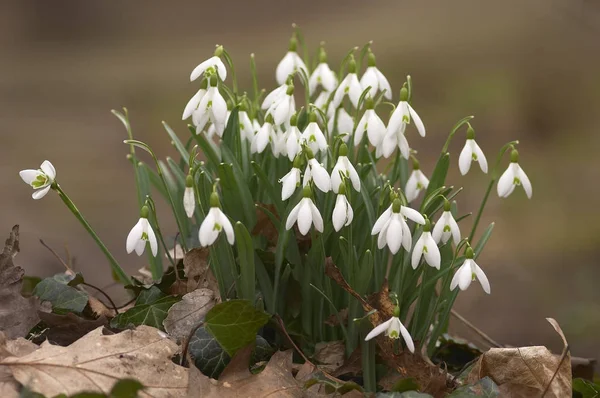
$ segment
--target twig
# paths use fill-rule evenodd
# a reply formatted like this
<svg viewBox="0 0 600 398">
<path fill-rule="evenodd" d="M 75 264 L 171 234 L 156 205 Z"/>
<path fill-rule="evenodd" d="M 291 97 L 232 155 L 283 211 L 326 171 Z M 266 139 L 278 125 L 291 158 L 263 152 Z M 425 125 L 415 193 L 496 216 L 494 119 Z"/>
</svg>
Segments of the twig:
<svg viewBox="0 0 600 398">
<path fill-rule="evenodd" d="M 39 239 L 40 243 L 53 254 L 58 261 L 65 267 L 68 272 L 75 274 L 74 272 L 68 264 L 49 246 L 41 239 Z"/>
<path fill-rule="evenodd" d="M 192 337 L 199 328 L 203 326 L 204 322 L 205 321 L 202 321 L 192 329 L 189 334 L 187 339 L 185 341 L 182 348 L 182 352 L 180 362 L 180 366 L 185 366 L 186 356 L 189 348 L 189 344 L 191 340 Z"/>
<path fill-rule="evenodd" d="M 274 314 L 272 317 L 276 319 L 281 330 L 290 343 L 298 353 L 305 361 L 305 362 L 310 364 L 311 365 L 316 367 L 304 354 L 295 343 L 288 333 L 285 327 L 284 323 L 282 319 L 278 314 Z"/>
<path fill-rule="evenodd" d="M 121 309 L 125 307 L 134 302 L 137 298 L 138 297 L 135 297 L 133 298 L 129 301 L 124 304 L 123 304 L 120 306 L 116 308 Z"/>
<path fill-rule="evenodd" d="M 114 302 L 108 294 L 101 289 L 93 285 L 86 282 L 82 282 L 81 284 L 94 289 L 100 293 L 109 301 L 111 305 L 113 310 L 115 311 L 115 315 L 119 314 L 118 313 L 118 311 L 117 307 Z"/>
<path fill-rule="evenodd" d="M 567 343 L 563 349 L 560 360 L 556 369 L 554 373 L 546 387 L 543 392 L 541 396 L 541 398 L 543 398 L 548 391 L 552 383 L 559 371 L 568 353 L 569 349 L 569 345 Z"/>
<path fill-rule="evenodd" d="M 72 257 L 67 243 L 65 243 L 64 246 L 66 257 L 66 262 L 72 270 L 73 266 L 73 259 Z"/>
<path fill-rule="evenodd" d="M 497 348 L 501 348 L 504 346 L 494 340 L 481 330 L 474 325 L 453 309 L 451 309 L 451 314 L 456 317 L 456 318 L 486 341 L 490 345 Z"/>
</svg>

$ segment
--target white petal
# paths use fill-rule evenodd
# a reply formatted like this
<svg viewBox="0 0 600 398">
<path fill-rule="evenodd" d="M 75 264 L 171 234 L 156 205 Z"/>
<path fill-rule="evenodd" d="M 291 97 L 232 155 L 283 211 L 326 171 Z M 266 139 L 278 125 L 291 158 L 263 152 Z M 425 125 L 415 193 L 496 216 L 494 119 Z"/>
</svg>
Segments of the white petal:
<svg viewBox="0 0 600 398">
<path fill-rule="evenodd" d="M 402 243 L 402 225 L 399 219 L 400 215 L 394 213 L 391 217 L 388 229 L 387 228 L 386 240 L 389 248 L 392 253 L 395 254 L 399 251 Z"/>
<path fill-rule="evenodd" d="M 128 234 L 126 242 L 126 249 L 127 253 L 133 252 L 137 243 L 141 238 L 143 231 L 143 222 L 141 217 Z"/>
<path fill-rule="evenodd" d="M 400 211 L 401 214 L 405 217 L 419 224 L 423 225 L 425 224 L 425 220 L 422 214 L 418 212 L 418 211 L 406 206 L 401 206 Z"/>
<path fill-rule="evenodd" d="M 361 183 L 360 180 L 359 176 L 356 170 L 347 157 L 344 157 L 343 161 L 349 174 L 349 177 L 354 189 L 358 192 L 360 192 Z"/>
<path fill-rule="evenodd" d="M 383 74 L 383 73 L 376 68 L 376 72 L 378 80 L 379 88 L 379 90 L 384 91 L 385 89 L 384 96 L 386 99 L 391 100 L 392 98 L 392 94 L 391 87 L 387 79 Z"/>
<path fill-rule="evenodd" d="M 213 58 L 212 58 L 218 74 L 221 80 L 223 81 L 226 79 L 227 75 L 227 71 L 224 63 L 223 62 L 219 57 L 213 56 Z"/>
<path fill-rule="evenodd" d="M 421 236 L 416 243 L 412 253 L 411 260 L 411 264 L 414 270 L 417 268 L 420 262 L 423 253 L 423 249 L 425 242 L 423 238 L 423 234 Z"/>
<path fill-rule="evenodd" d="M 470 142 L 471 140 L 467 140 L 459 156 L 459 169 L 462 175 L 466 175 L 470 169 L 472 160 L 473 148 Z"/>
<path fill-rule="evenodd" d="M 22 179 L 26 184 L 31 185 L 32 182 L 36 180 L 37 176 L 43 174 L 38 171 L 39 170 L 28 169 L 27 170 L 23 170 L 19 172 L 19 174 Z"/>
<path fill-rule="evenodd" d="M 518 172 L 517 177 L 519 178 L 528 198 L 531 199 L 532 195 L 532 186 L 530 181 L 528 177 L 520 166 L 518 166 Z"/>
<path fill-rule="evenodd" d="M 354 146 L 359 145 L 363 138 L 366 127 L 368 123 L 368 118 L 369 112 L 372 110 L 367 110 L 363 115 L 360 120 L 357 126 L 356 130 L 354 134 Z"/>
<path fill-rule="evenodd" d="M 290 212 L 286 221 L 286 230 L 290 230 L 296 222 L 298 218 L 299 211 L 303 203 L 302 199 Z"/>
<path fill-rule="evenodd" d="M 51 188 L 51 186 L 49 185 L 44 188 L 40 189 L 39 189 L 33 192 L 32 197 L 33 199 L 38 200 L 42 198 L 48 193 Z"/>
<path fill-rule="evenodd" d="M 456 246 L 460 243 L 461 237 L 460 229 L 459 228 L 457 223 L 452 216 L 450 212 L 448 212 L 449 214 L 448 221 L 453 239 L 454 243 Z"/>
<path fill-rule="evenodd" d="M 313 180 L 318 189 L 325 193 L 331 190 L 331 182 L 330 177 L 326 170 L 313 158 L 308 161 L 311 166 L 311 172 Z"/>
<path fill-rule="evenodd" d="M 408 104 L 408 108 L 410 113 L 410 115 L 419 133 L 422 137 L 425 137 L 426 133 L 425 128 L 421 119 L 414 109 Z"/>
<path fill-rule="evenodd" d="M 286 84 L 282 84 L 269 93 L 265 98 L 261 106 L 261 109 L 266 110 L 270 108 L 272 104 L 278 101 L 281 97 L 285 95 L 287 90 L 287 86 Z"/>
<path fill-rule="evenodd" d="M 386 331 L 391 323 L 393 319 L 393 317 L 388 320 L 375 327 L 375 328 L 371 330 L 365 338 L 365 341 L 368 341 Z"/>
<path fill-rule="evenodd" d="M 303 198 L 301 202 L 301 206 L 298 213 L 298 219 L 297 221 L 299 230 L 302 235 L 306 235 L 309 231 L 312 223 L 312 213 L 310 203 L 312 203 L 309 198 Z"/>
<path fill-rule="evenodd" d="M 185 120 L 191 116 L 193 112 L 197 109 L 200 102 L 202 98 L 206 93 L 206 89 L 200 89 L 188 102 L 185 107 L 183 112 L 182 119 L 183 120 Z"/>
<path fill-rule="evenodd" d="M 190 81 L 194 81 L 204 73 L 206 69 L 212 65 L 211 60 L 212 62 L 212 58 L 211 58 L 204 61 L 194 68 L 194 69 L 191 73 L 190 77 Z"/>
<path fill-rule="evenodd" d="M 339 188 L 342 182 L 342 178 L 340 174 L 344 174 L 345 171 L 342 164 L 339 159 L 338 160 L 332 171 L 331 176 L 331 185 L 333 192 L 337 194 L 339 192 Z"/>
<path fill-rule="evenodd" d="M 480 283 L 483 289 L 487 294 L 491 294 L 491 289 L 489 281 L 487 277 L 481 268 L 473 261 L 476 276 Z"/>
<path fill-rule="evenodd" d="M 391 221 L 391 219 L 388 219 L 383 226 L 380 232 L 379 233 L 377 244 L 378 244 L 378 248 L 381 249 L 386 246 L 387 242 L 387 231 Z"/>
<path fill-rule="evenodd" d="M 403 131 L 399 132 L 397 136 L 398 142 L 398 146 L 400 150 L 402 157 L 403 157 L 407 160 L 409 159 L 410 153 L 410 148 L 407 140 L 404 133 L 402 132 Z M 403 130 L 403 128 L 400 129 Z"/>
<path fill-rule="evenodd" d="M 41 169 L 52 182 L 55 179 L 56 175 L 56 171 L 54 167 L 50 161 L 46 160 L 41 164 Z"/>
<path fill-rule="evenodd" d="M 385 134 L 386 130 L 384 123 L 374 111 L 369 115 L 368 123 L 367 136 L 368 134 L 369 141 L 374 147 L 380 144 Z M 369 110 L 366 111 L 369 112 Z"/>
<path fill-rule="evenodd" d="M 407 224 L 404 220 L 401 220 L 403 234 L 402 235 L 402 245 L 407 252 L 407 253 L 410 252 L 412 245 L 412 239 L 411 232 Z"/>
<path fill-rule="evenodd" d="M 379 86 L 376 72 L 375 71 L 376 68 L 371 66 L 366 68 L 365 72 L 361 78 L 360 81 L 361 88 L 363 91 L 370 87 L 369 91 L 369 95 L 374 98 L 379 88 Z"/>
<path fill-rule="evenodd" d="M 476 142 L 473 139 L 473 151 L 477 157 L 477 160 L 480 165 L 481 170 L 485 173 L 487 173 L 488 169 L 487 159 L 486 158 L 483 152 Z"/>
<path fill-rule="evenodd" d="M 439 249 L 436 243 L 429 232 L 423 232 L 424 237 L 425 245 L 428 251 L 423 253 L 427 264 L 435 268 L 440 269 L 441 259 Z"/>
<path fill-rule="evenodd" d="M 226 102 L 222 96 L 215 87 L 208 90 L 215 89 L 214 94 L 212 97 L 212 102 L 211 113 L 213 116 L 213 122 L 215 125 L 216 131 L 220 138 L 222 137 L 226 123 L 228 114 Z"/>
<path fill-rule="evenodd" d="M 158 252 L 158 248 L 157 239 L 153 230 L 150 224 L 148 222 L 146 228 L 146 232 L 148 236 L 148 241 L 150 245 L 151 251 L 153 256 L 156 257 Z"/>
<path fill-rule="evenodd" d="M 231 223 L 226 215 L 225 215 L 221 210 L 219 219 L 220 223 L 224 230 L 226 235 L 226 237 L 230 245 L 233 245 L 235 241 L 234 231 Z"/>
<path fill-rule="evenodd" d="M 405 193 L 407 200 L 410 204 L 413 200 L 417 198 L 419 192 L 417 189 L 418 180 L 416 174 L 415 176 L 415 171 L 413 171 L 410 176 L 406 184 Z"/>
<path fill-rule="evenodd" d="M 314 203 L 310 200 L 309 199 L 309 204 L 311 212 L 312 217 L 312 221 L 314 225 L 316 230 L 320 232 L 323 232 L 324 226 L 322 217 L 318 209 Z"/>
<path fill-rule="evenodd" d="M 435 225 L 434 226 L 432 232 L 432 237 L 436 243 L 439 243 L 441 240 L 443 232 L 445 225 L 445 212 L 439 219 Z"/>
<path fill-rule="evenodd" d="M 294 70 L 294 61 L 293 56 L 295 52 L 288 51 L 279 63 L 276 68 L 276 77 L 277 83 L 281 85 L 284 84 L 288 77 Z"/>
<path fill-rule="evenodd" d="M 347 199 L 348 198 L 345 198 L 347 209 L 347 219 L 345 225 L 348 226 L 352 223 L 354 215 L 353 209 Z"/>
<path fill-rule="evenodd" d="M 504 173 L 503 173 L 498 181 L 497 188 L 497 192 L 499 197 L 507 197 L 511 193 L 514 188 L 513 183 L 515 175 L 514 170 L 509 164 L 509 166 Z"/>
<path fill-rule="evenodd" d="M 184 191 L 183 204 L 186 214 L 188 218 L 192 218 L 194 214 L 195 210 L 195 199 L 194 192 L 192 187 L 186 187 Z"/>
<path fill-rule="evenodd" d="M 380 216 L 376 221 L 372 229 L 371 234 L 374 235 L 380 232 L 385 224 L 389 219 L 392 213 L 392 205 L 390 205 Z"/>
<path fill-rule="evenodd" d="M 411 336 L 407 329 L 405 328 L 403 324 L 400 323 L 400 331 L 409 351 L 414 354 L 415 349 L 413 341 Z"/>
<path fill-rule="evenodd" d="M 354 72 L 353 74 L 349 74 L 350 78 L 348 95 L 355 109 L 358 105 L 358 102 L 362 93 L 362 91 L 360 83 L 356 74 Z"/>
<path fill-rule="evenodd" d="M 336 199 L 336 203 L 332 215 L 332 221 L 334 228 L 336 232 L 342 228 L 346 222 L 347 216 L 346 200 L 344 195 L 338 195 Z"/>
<path fill-rule="evenodd" d="M 397 133 L 395 132 L 391 132 L 388 130 L 386 134 L 384 136 L 381 143 L 382 151 L 382 153 L 385 158 L 389 158 L 396 148 L 398 143 L 397 138 Z"/>
<path fill-rule="evenodd" d="M 215 230 L 216 214 L 216 208 L 211 208 L 202 223 L 199 230 L 199 241 L 202 247 L 210 245 L 215 241 L 218 235 L 219 231 Z"/>
<path fill-rule="evenodd" d="M 464 291 L 469 287 L 472 281 L 472 276 L 471 261 L 474 260 L 467 259 L 461 267 L 458 272 L 460 274 L 458 278 L 459 278 L 458 283 L 460 289 Z"/>
<path fill-rule="evenodd" d="M 273 116 L 274 121 L 277 126 L 286 123 L 284 122 L 289 122 L 290 112 L 290 107 L 291 103 L 290 96 L 286 95 L 278 105 L 275 109 Z"/>
<path fill-rule="evenodd" d="M 300 179 L 300 171 L 296 168 L 292 168 L 280 181 L 283 183 L 282 188 L 282 200 L 287 200 L 294 192 Z"/>
</svg>

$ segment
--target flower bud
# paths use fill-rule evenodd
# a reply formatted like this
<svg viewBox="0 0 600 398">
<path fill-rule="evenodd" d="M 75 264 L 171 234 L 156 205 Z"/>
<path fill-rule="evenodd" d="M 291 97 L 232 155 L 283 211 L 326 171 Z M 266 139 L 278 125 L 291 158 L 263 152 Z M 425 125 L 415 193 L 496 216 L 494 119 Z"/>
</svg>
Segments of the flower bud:
<svg viewBox="0 0 600 398">
<path fill-rule="evenodd" d="M 403 86 L 400 91 L 400 101 L 408 101 L 408 89 L 404 86 Z"/>
<path fill-rule="evenodd" d="M 348 152 L 348 148 L 346 144 L 344 143 L 342 143 L 339 148 L 338 152 L 338 156 L 347 156 Z"/>
<path fill-rule="evenodd" d="M 310 186 L 308 185 L 307 185 L 303 187 L 302 195 L 303 193 L 303 198 L 310 198 L 312 194 L 312 190 Z"/>
<path fill-rule="evenodd" d="M 290 117 L 290 126 L 297 126 L 298 116 L 297 112 Z"/>
<path fill-rule="evenodd" d="M 357 67 L 353 54 L 348 62 L 348 73 L 356 73 Z"/>
<path fill-rule="evenodd" d="M 339 184 L 338 195 L 345 195 L 346 193 L 346 186 L 344 182 L 343 182 Z"/>
<path fill-rule="evenodd" d="M 297 50 L 297 45 L 298 43 L 295 34 L 290 38 L 288 50 L 294 52 L 298 51 Z"/>
<path fill-rule="evenodd" d="M 399 318 L 400 314 L 400 310 L 399 306 L 395 306 L 393 312 L 393 316 L 397 318 Z"/>
<path fill-rule="evenodd" d="M 303 165 L 303 157 L 298 154 L 294 159 L 293 163 L 293 167 L 299 169 L 301 169 Z"/>
<path fill-rule="evenodd" d="M 465 258 L 468 259 L 472 259 L 474 258 L 474 254 L 473 250 L 469 245 L 465 251 Z"/>
<path fill-rule="evenodd" d="M 444 199 L 444 203 L 443 208 L 444 212 L 447 212 L 451 210 L 451 203 L 446 199 Z"/>
<path fill-rule="evenodd" d="M 365 101 L 365 105 L 366 109 L 374 109 L 374 100 L 369 96 L 368 96 Z"/>
<path fill-rule="evenodd" d="M 224 50 L 223 46 L 222 45 L 218 45 L 220 46 L 217 46 L 214 52 L 214 56 L 219 57 L 221 56 Z"/>
<path fill-rule="evenodd" d="M 413 156 L 413 170 L 418 170 L 420 169 L 420 165 L 419 161 L 415 158 Z"/>
<path fill-rule="evenodd" d="M 191 174 L 188 174 L 186 177 L 186 187 L 190 187 L 189 188 L 193 187 L 193 178 Z"/>
<path fill-rule="evenodd" d="M 295 85 L 291 84 L 287 86 L 286 95 L 293 95 L 294 91 L 294 86 Z"/>
<path fill-rule="evenodd" d="M 510 157 L 511 163 L 518 163 L 519 159 L 519 154 L 517 150 L 515 149 L 514 148 L 511 152 Z"/>
<path fill-rule="evenodd" d="M 397 198 L 393 200 L 392 207 L 392 212 L 395 213 L 399 213 L 401 209 L 401 203 L 400 199 Z"/>
<path fill-rule="evenodd" d="M 423 227 L 423 232 L 431 232 L 431 223 L 429 219 L 427 218 L 425 218 L 425 225 Z"/>
<path fill-rule="evenodd" d="M 220 208 L 220 202 L 218 194 L 216 192 L 212 192 L 210 196 L 210 206 Z"/>
<path fill-rule="evenodd" d="M 370 49 L 368 52 L 368 67 L 375 67 L 376 65 L 376 60 L 375 56 Z"/>
<path fill-rule="evenodd" d="M 475 132 L 473 128 L 469 125 L 467 129 L 466 135 L 466 139 L 475 139 Z"/>
<path fill-rule="evenodd" d="M 145 218 L 147 219 L 149 215 L 149 210 L 148 206 L 144 205 L 144 207 L 143 205 L 140 212 L 140 216 L 141 218 Z"/>
</svg>

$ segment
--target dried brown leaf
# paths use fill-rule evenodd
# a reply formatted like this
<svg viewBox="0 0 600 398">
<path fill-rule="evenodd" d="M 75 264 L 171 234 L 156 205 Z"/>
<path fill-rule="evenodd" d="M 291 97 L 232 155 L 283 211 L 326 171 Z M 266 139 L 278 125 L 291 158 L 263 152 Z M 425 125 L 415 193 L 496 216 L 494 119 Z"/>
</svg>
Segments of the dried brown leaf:
<svg viewBox="0 0 600 398">
<path fill-rule="evenodd" d="M 316 344 L 315 348 L 314 359 L 319 362 L 320 368 L 330 373 L 334 372 L 344 364 L 345 356 L 345 343 L 342 341 L 332 341 L 330 342 L 321 342 Z"/>
<path fill-rule="evenodd" d="M 6 241 L 3 251 L 0 255 L 0 331 L 3 331 L 9 338 L 22 337 L 26 335 L 39 321 L 37 314 L 38 301 L 35 297 L 24 298 L 21 294 L 24 272 L 22 268 L 14 265 L 13 259 L 19 251 L 19 226 L 15 225 L 12 229 L 9 237 Z"/>
<path fill-rule="evenodd" d="M 7 340 L 6 336 L 0 331 L 0 360 L 9 357 L 20 357 L 28 354 L 36 350 L 38 346 L 30 341 L 20 337 L 14 340 Z M 9 368 L 0 367 L 0 397 L 5 398 L 15 398 L 19 397 L 20 384 L 15 380 Z"/>
<path fill-rule="evenodd" d="M 108 393 L 116 381 L 123 378 L 133 378 L 139 380 L 145 387 L 144 392 L 140 392 L 139 397 L 166 398 L 184 397 L 188 381 L 188 370 L 171 362 L 171 357 L 178 351 L 178 346 L 159 330 L 148 326 L 140 326 L 134 330 L 128 330 L 112 335 L 103 335 L 101 326 L 69 346 L 63 347 L 44 342 L 38 350 L 19 358 L 9 357 L 0 361 L 0 368 L 9 368 L 15 379 L 33 391 L 49 396 L 61 394 L 71 395 L 84 391 Z"/>
<path fill-rule="evenodd" d="M 548 318 L 549 322 L 555 329 L 565 344 L 563 355 L 558 356 L 549 351 L 546 347 L 538 346 L 515 348 L 491 348 L 488 352 L 484 353 L 476 363 L 468 377 L 469 382 L 473 382 L 489 375 L 498 386 L 503 397 L 519 398 L 523 397 L 540 396 L 548 387 L 545 398 L 561 398 L 571 396 L 572 387 L 571 362 L 567 341 L 559 325 L 554 319 Z"/>
<path fill-rule="evenodd" d="M 168 314 L 163 322 L 166 332 L 178 341 L 182 341 L 189 336 L 192 329 L 199 324 L 208 312 L 216 303 L 215 294 L 211 289 L 200 288 L 183 296 L 182 300 L 176 303 L 169 309 Z"/>
<path fill-rule="evenodd" d="M 217 281 L 211 270 L 208 262 L 209 252 L 209 248 L 194 248 L 186 253 L 183 260 L 185 277 L 187 277 L 187 291 L 190 292 L 200 288 L 204 288 L 212 290 L 215 294 L 215 298 L 219 303 L 221 300 Z"/>
<path fill-rule="evenodd" d="M 55 314 L 48 311 L 39 311 L 38 315 L 47 327 L 44 331 L 41 337 L 48 340 L 50 343 L 63 346 L 68 346 L 91 331 L 108 323 L 107 318 L 103 316 L 94 320 L 90 320 L 82 318 L 72 313 L 64 315 Z"/>
<path fill-rule="evenodd" d="M 243 363 L 244 355 L 240 355 L 240 359 L 236 361 L 234 366 L 236 370 L 226 374 L 227 368 L 223 371 L 223 375 L 218 381 L 205 376 L 195 366 L 190 366 L 190 376 L 188 390 L 188 397 L 218 398 L 241 397 L 279 397 L 286 398 L 303 396 L 302 386 L 295 380 L 291 372 L 292 350 L 276 352 L 271 358 L 263 371 L 255 375 L 251 375 L 246 366 L 244 371 Z M 234 363 L 235 357 L 231 362 Z"/>
</svg>

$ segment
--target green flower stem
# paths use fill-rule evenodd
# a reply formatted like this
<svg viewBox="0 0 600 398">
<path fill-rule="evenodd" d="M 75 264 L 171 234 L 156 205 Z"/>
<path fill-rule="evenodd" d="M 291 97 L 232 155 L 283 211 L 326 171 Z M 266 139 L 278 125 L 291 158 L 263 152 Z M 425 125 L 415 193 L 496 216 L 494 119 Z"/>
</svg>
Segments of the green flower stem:
<svg viewBox="0 0 600 398">
<path fill-rule="evenodd" d="M 143 142 L 136 140 L 125 140 L 124 143 L 137 146 L 147 151 L 152 157 L 155 163 L 157 168 L 157 172 L 164 186 L 178 227 L 180 234 L 181 238 L 181 245 L 185 252 L 187 252 L 187 246 L 185 237 L 182 233 L 186 230 L 183 227 L 182 222 L 179 218 L 177 212 L 174 202 L 157 157 L 148 145 Z"/>
<path fill-rule="evenodd" d="M 237 79 L 232 59 L 229 54 L 224 48 L 223 51 L 223 56 L 225 59 L 227 63 L 230 68 L 230 73 L 232 77 L 232 82 L 233 92 L 235 103 L 237 103 L 238 87 L 237 83 Z"/>
<path fill-rule="evenodd" d="M 472 119 L 475 117 L 473 116 L 467 116 L 457 122 L 449 134 L 447 139 L 444 145 L 442 150 L 442 154 L 445 154 L 448 150 L 451 140 L 456 132 L 457 132 L 459 128 L 466 124 Z"/>
<path fill-rule="evenodd" d="M 120 282 L 126 285 L 131 284 L 131 280 L 108 249 L 100 239 L 99 237 L 72 201 L 62 189 L 56 181 L 53 185 L 53 189 L 57 192 L 59 196 L 65 204 L 80 222 L 86 230 L 92 237 L 98 245 L 107 258 L 113 271 L 118 278 Z"/>
<path fill-rule="evenodd" d="M 163 234 L 161 232 L 157 215 L 155 204 L 152 198 L 148 195 L 147 201 L 150 205 L 150 209 L 152 214 L 155 221 L 155 231 L 159 238 L 161 242 L 169 260 L 171 264 L 176 271 L 176 265 L 174 260 L 171 255 L 167 246 L 164 240 Z M 153 272 L 153 278 L 156 280 L 162 276 L 162 270 L 160 270 L 160 275 L 154 275 L 154 269 Z M 176 249 L 174 246 L 174 250 Z"/>
<path fill-rule="evenodd" d="M 519 143 L 517 139 L 508 143 L 503 146 L 500 151 L 498 156 L 494 167 L 491 172 L 491 177 L 492 177 L 477 213 L 473 225 L 471 232 L 469 236 L 469 242 L 472 242 L 483 212 L 492 189 L 498 177 L 497 175 L 497 171 L 503 156 L 508 149 Z"/>
</svg>

